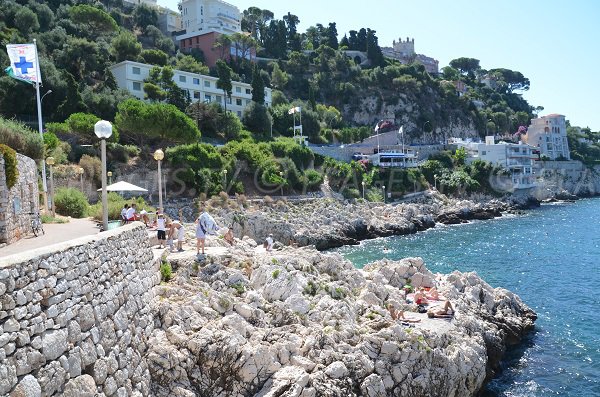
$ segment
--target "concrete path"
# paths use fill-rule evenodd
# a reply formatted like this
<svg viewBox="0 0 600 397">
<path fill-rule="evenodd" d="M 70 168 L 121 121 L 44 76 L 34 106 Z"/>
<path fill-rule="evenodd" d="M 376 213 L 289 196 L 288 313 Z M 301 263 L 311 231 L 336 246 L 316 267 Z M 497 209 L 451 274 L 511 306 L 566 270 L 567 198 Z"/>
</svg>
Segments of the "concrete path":
<svg viewBox="0 0 600 397">
<path fill-rule="evenodd" d="M 35 237 L 32 233 L 16 242 L 8 245 L 0 249 L 0 257 L 6 256 L 23 252 L 29 250 L 38 248 L 74 239 L 80 237 L 99 233 L 99 229 L 93 221 L 89 219 L 71 219 L 70 222 L 62 224 L 43 224 L 45 234 Z"/>
</svg>

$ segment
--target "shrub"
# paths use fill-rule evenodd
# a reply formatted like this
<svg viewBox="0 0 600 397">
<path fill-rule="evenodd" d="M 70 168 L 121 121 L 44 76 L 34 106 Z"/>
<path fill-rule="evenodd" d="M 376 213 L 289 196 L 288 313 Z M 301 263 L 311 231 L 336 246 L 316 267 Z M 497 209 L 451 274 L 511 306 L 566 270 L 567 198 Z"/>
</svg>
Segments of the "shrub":
<svg viewBox="0 0 600 397">
<path fill-rule="evenodd" d="M 81 191 L 73 188 L 59 188 L 54 197 L 54 201 L 57 212 L 62 215 L 77 218 L 86 217 L 89 205 L 85 196 Z"/>
<path fill-rule="evenodd" d="M 161 279 L 162 281 L 167 282 L 172 278 L 172 267 L 171 265 L 168 261 L 164 260 L 161 263 L 160 267 Z"/>
<path fill-rule="evenodd" d="M 5 169 L 6 183 L 9 189 L 13 187 L 17 183 L 19 174 L 18 173 L 17 164 L 16 151 L 4 144 L 0 144 L 0 153 L 4 158 L 4 165 Z"/>
<path fill-rule="evenodd" d="M 83 154 L 79 162 L 79 166 L 83 168 L 87 177 L 94 180 L 97 184 L 101 181 L 102 165 L 100 158 L 90 156 L 86 154 Z"/>
<path fill-rule="evenodd" d="M 23 124 L 19 122 L 11 120 L 7 120 L 0 117 L 0 143 L 9 146 L 17 152 L 36 160 L 41 160 L 44 156 L 44 144 L 42 139 L 39 134 Z"/>
</svg>

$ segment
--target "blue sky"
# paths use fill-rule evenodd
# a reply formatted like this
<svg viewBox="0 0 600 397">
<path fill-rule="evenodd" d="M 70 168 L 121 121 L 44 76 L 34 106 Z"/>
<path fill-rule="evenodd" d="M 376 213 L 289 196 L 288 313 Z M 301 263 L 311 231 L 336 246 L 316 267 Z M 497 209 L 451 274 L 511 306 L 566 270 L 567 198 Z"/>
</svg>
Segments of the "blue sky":
<svg viewBox="0 0 600 397">
<path fill-rule="evenodd" d="M 330 22 L 336 22 L 340 37 L 351 29 L 370 28 L 376 30 L 380 46 L 391 46 L 393 39 L 410 37 L 415 39 L 415 51 L 439 59 L 441 69 L 451 60 L 462 56 L 480 59 L 483 69 L 502 67 L 519 71 L 531 80 L 531 88 L 523 96 L 534 106 L 544 106 L 542 114 L 563 113 L 572 124 L 600 131 L 600 111 L 597 98 L 600 90 L 600 74 L 595 70 L 600 64 L 600 26 L 597 22 L 600 17 L 600 2 L 589 0 L 520 0 L 486 1 L 460 0 L 401 1 L 397 0 L 358 1 L 354 0 L 286 1 L 228 0 L 242 10 L 255 6 L 272 11 L 278 20 L 289 11 L 300 18 L 299 31 L 303 32 L 307 27 L 320 23 L 326 26 Z M 158 0 L 159 4 L 176 10 L 178 0 Z"/>
</svg>

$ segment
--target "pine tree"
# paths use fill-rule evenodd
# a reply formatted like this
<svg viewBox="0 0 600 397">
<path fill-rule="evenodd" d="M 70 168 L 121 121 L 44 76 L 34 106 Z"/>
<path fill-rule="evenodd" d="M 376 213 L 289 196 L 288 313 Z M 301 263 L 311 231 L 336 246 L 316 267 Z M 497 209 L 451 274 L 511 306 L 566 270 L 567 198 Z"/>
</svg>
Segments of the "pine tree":
<svg viewBox="0 0 600 397">
<path fill-rule="evenodd" d="M 265 86 L 264 82 L 262 78 L 259 70 L 257 66 L 254 66 L 252 74 L 252 100 L 258 104 L 263 105 L 265 101 L 265 91 L 264 93 Z"/>
</svg>

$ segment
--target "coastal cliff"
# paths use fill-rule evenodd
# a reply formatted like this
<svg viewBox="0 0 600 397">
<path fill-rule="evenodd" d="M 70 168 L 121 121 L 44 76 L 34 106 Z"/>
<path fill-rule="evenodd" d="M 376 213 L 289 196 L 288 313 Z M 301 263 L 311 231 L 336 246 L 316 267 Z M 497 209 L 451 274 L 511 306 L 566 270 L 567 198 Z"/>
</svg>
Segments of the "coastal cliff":
<svg viewBox="0 0 600 397">
<path fill-rule="evenodd" d="M 191 257 L 173 260 L 178 273 L 174 280 L 157 288 L 157 326 L 149 339 L 148 364 L 152 379 L 152 393 L 157 396 L 322 396 L 474 396 L 494 372 L 507 346 L 518 342 L 525 333 L 532 329 L 536 316 L 517 296 L 506 290 L 491 287 L 473 273 L 432 274 L 420 258 L 409 258 L 398 261 L 381 260 L 360 270 L 337 254 L 326 254 L 309 247 L 299 249 L 288 247 L 274 253 L 256 252 L 253 240 L 245 239 L 225 255 L 209 256 L 201 267 Z M 402 288 L 409 278 L 414 287 L 437 287 L 456 309 L 452 319 L 429 319 L 426 314 L 416 313 L 416 305 L 406 302 Z M 393 320 L 387 308 L 389 304 L 406 311 L 406 316 L 420 322 L 408 324 Z M 440 301 L 430 304 L 438 307 L 445 303 Z"/>
<path fill-rule="evenodd" d="M 235 235 L 246 235 L 258 241 L 264 239 L 269 233 L 273 233 L 275 239 L 284 244 L 292 243 L 301 246 L 314 245 L 319 251 L 357 243 L 362 240 L 380 237 L 409 234 L 435 227 L 435 223 L 454 224 L 464 223 L 470 220 L 482 220 L 502 216 L 502 212 L 517 208 L 527 207 L 531 204 L 528 197 L 523 197 L 516 201 L 511 202 L 485 198 L 475 201 L 450 198 L 434 190 L 430 190 L 410 202 L 391 205 L 357 201 L 352 203 L 334 199 L 319 199 L 296 202 L 257 203 L 247 208 L 236 206 L 216 207 L 212 209 L 222 225 L 233 225 Z"/>
</svg>

